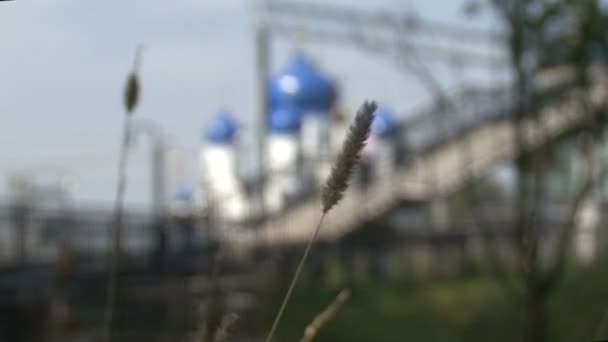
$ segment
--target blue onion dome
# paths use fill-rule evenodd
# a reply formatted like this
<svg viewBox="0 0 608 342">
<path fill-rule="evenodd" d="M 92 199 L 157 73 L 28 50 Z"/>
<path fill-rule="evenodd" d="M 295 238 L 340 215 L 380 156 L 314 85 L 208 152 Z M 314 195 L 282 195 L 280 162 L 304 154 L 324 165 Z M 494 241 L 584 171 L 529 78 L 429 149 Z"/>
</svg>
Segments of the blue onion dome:
<svg viewBox="0 0 608 342">
<path fill-rule="evenodd" d="M 375 113 L 374 119 L 371 126 L 371 130 L 372 134 L 379 136 L 383 138 L 389 137 L 396 133 L 398 128 L 398 123 L 395 117 L 394 113 L 391 108 L 384 106 L 380 106 Z"/>
<path fill-rule="evenodd" d="M 236 134 L 238 127 L 236 122 L 231 113 L 222 110 L 217 112 L 211 119 L 207 124 L 205 131 L 205 139 L 209 142 L 219 144 L 227 144 L 232 143 Z"/>
<path fill-rule="evenodd" d="M 292 134 L 299 132 L 301 123 L 302 116 L 301 112 L 295 105 L 287 103 L 283 103 L 278 107 L 272 110 L 269 117 L 269 129 L 271 133 Z"/>
<path fill-rule="evenodd" d="M 292 102 L 301 110 L 305 112 L 311 112 L 328 113 L 336 100 L 337 94 L 336 88 L 332 80 L 318 69 L 313 61 L 308 57 L 301 53 L 297 53 L 284 69 L 277 74 L 269 81 L 268 87 L 269 105 L 271 110 L 286 102 Z"/>
</svg>

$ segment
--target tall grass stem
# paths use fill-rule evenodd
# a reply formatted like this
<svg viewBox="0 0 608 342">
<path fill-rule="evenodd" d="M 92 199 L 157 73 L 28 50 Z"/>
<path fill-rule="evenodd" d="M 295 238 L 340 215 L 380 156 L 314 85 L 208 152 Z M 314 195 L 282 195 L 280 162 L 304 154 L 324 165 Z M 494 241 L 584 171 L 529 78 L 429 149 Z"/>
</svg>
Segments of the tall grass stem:
<svg viewBox="0 0 608 342">
<path fill-rule="evenodd" d="M 124 206 L 124 200 L 126 189 L 128 158 L 129 143 L 131 139 L 131 115 L 125 115 L 123 126 L 123 135 L 118 166 L 118 176 L 115 201 L 114 204 L 114 212 L 112 232 L 112 247 L 110 251 L 110 271 L 108 283 L 105 311 L 105 342 L 112 342 L 115 300 L 117 289 L 117 279 L 122 247 L 121 242 L 123 220 Z"/>
<path fill-rule="evenodd" d="M 323 212 L 315 229 L 313 233 L 307 243 L 306 247 L 297 267 L 288 289 L 284 297 L 281 305 L 275 317 L 274 321 L 265 341 L 267 342 L 271 342 L 274 335 L 282 317 L 284 313 L 286 307 L 290 299 L 294 289 L 299 279 L 301 272 L 319 232 L 327 212 Z"/>
<path fill-rule="evenodd" d="M 113 326 L 115 305 L 117 289 L 118 275 L 122 250 L 122 240 L 124 203 L 127 181 L 128 157 L 132 131 L 132 118 L 135 108 L 139 101 L 141 91 L 138 79 L 138 73 L 141 62 L 143 48 L 140 44 L 136 49 L 132 70 L 128 75 L 123 97 L 125 112 L 123 119 L 123 132 L 119 155 L 116 194 L 114 205 L 114 210 L 112 230 L 112 246 L 109 252 L 109 268 L 110 266 L 105 310 L 104 317 L 104 335 L 106 342 L 111 342 L 113 335 Z"/>
</svg>

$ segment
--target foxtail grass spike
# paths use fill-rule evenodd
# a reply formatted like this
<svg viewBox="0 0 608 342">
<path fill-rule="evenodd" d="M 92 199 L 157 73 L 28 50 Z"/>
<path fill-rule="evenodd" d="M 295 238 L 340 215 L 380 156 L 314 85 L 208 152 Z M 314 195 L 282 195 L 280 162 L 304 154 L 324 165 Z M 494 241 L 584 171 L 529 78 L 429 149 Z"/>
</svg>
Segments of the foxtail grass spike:
<svg viewBox="0 0 608 342">
<path fill-rule="evenodd" d="M 139 84 L 137 76 L 134 72 L 129 74 L 126 85 L 125 92 L 124 102 L 125 108 L 128 114 L 132 114 L 138 102 L 139 98 Z"/>
<path fill-rule="evenodd" d="M 118 271 L 122 249 L 122 233 L 124 202 L 127 184 L 128 151 L 131 133 L 131 121 L 134 110 L 138 102 L 139 92 L 139 86 L 137 75 L 141 58 L 141 46 L 139 46 L 136 51 L 133 68 L 129 74 L 127 80 L 124 97 L 124 102 L 126 113 L 124 117 L 122 143 L 120 148 L 118 166 L 118 173 L 116 193 L 114 204 L 114 212 L 112 234 L 112 247 L 110 251 L 110 273 L 108 279 L 108 287 L 107 291 L 104 324 L 105 337 L 103 341 L 110 342 L 113 340 L 113 327 L 115 304 L 115 299 L 118 286 Z"/>
<path fill-rule="evenodd" d="M 348 179 L 360 157 L 361 152 L 369 135 L 371 124 L 377 107 L 374 102 L 365 102 L 359 109 L 346 137 L 341 151 L 329 176 L 326 184 L 322 190 L 321 198 L 322 202 L 322 214 L 316 227 L 307 243 L 306 247 L 293 276 L 290 284 L 268 334 L 266 338 L 266 342 L 271 342 L 284 313 L 287 305 L 300 276 L 301 272 L 320 230 L 326 214 L 333 206 L 337 204 L 342 197 L 348 185 Z"/>
<path fill-rule="evenodd" d="M 141 61 L 142 47 L 138 45 L 136 52 L 132 71 L 128 75 L 126 84 L 125 88 L 124 99 L 124 104 L 127 114 L 131 115 L 139 101 L 140 87 L 138 77 L 138 71 Z"/>
<path fill-rule="evenodd" d="M 340 153 L 337 158 L 321 194 L 323 212 L 326 213 L 341 200 L 348 185 L 349 178 L 355 166 L 359 160 L 361 152 L 365 144 L 370 132 L 370 128 L 373 120 L 377 105 L 373 102 L 364 102 L 358 111 L 345 139 Z"/>
</svg>

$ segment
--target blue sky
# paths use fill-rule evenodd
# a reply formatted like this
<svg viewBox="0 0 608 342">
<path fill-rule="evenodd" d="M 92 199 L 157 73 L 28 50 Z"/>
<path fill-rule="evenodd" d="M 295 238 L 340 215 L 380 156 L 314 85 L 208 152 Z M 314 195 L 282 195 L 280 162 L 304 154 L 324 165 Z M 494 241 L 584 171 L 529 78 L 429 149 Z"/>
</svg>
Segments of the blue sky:
<svg viewBox="0 0 608 342">
<path fill-rule="evenodd" d="M 205 119 L 220 107 L 232 110 L 246 123 L 254 115 L 255 98 L 252 39 L 252 1 L 238 0 L 213 1 L 207 0 L 158 1 L 154 0 L 115 0 L 93 1 L 71 0 L 19 0 L 0 4 L 0 114 L 3 120 L 0 132 L 0 196 L 5 197 L 7 175 L 22 171 L 38 175 L 68 174 L 76 178 L 75 198 L 79 200 L 110 201 L 113 197 L 117 151 L 123 114 L 121 98 L 125 76 L 131 65 L 135 46 L 143 42 L 145 50 L 141 73 L 144 94 L 136 117 L 152 120 L 162 127 L 172 144 L 181 149 L 185 163 L 184 178 L 192 185 L 196 179 L 196 151 L 200 145 L 200 132 Z M 386 103 L 403 112 L 425 101 L 425 93 L 413 78 L 405 76 L 384 59 L 347 48 L 322 45 L 304 44 L 324 69 L 341 82 L 343 92 L 343 107 L 350 110 L 364 99 L 373 98 Z M 497 29 L 495 21 L 487 15 L 473 22 L 466 21 L 460 11 L 461 1 L 426 0 L 412 1 L 335 1 L 328 2 L 366 8 L 382 8 L 395 11 L 416 10 L 422 17 L 476 27 Z M 149 187 L 146 141 L 142 140 L 132 150 L 127 201 L 131 204 L 148 203 Z M 292 47 L 292 43 L 282 42 L 274 50 L 275 69 L 286 60 Z"/>
</svg>

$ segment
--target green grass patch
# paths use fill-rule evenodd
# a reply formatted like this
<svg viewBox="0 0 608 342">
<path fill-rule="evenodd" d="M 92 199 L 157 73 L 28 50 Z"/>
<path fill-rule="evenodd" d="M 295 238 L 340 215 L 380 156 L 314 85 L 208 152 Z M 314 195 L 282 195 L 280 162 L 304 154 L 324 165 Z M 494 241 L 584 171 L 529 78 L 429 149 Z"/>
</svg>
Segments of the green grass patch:
<svg viewBox="0 0 608 342">
<path fill-rule="evenodd" d="M 317 340 L 329 342 L 408 341 L 450 342 L 463 341 L 515 341 L 519 339 L 521 328 L 522 312 L 520 304 L 507 296 L 493 278 L 480 274 L 452 278 L 398 279 L 362 282 L 353 286 L 351 299 L 335 319 L 323 329 Z M 608 307 L 608 270 L 605 259 L 593 266 L 570 271 L 548 301 L 549 335 L 551 341 L 591 341 L 601 318 Z M 280 341 L 298 341 L 307 323 L 329 303 L 339 291 L 339 287 L 330 288 L 308 284 L 296 292 L 279 329 Z M 271 319 L 282 292 L 268 305 L 267 322 Z"/>
</svg>

